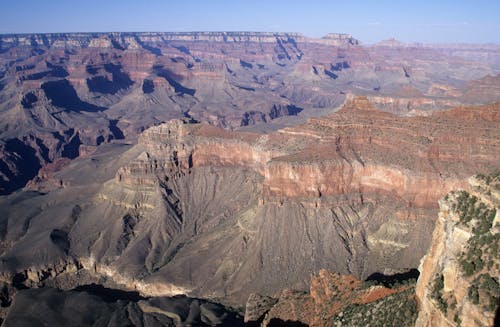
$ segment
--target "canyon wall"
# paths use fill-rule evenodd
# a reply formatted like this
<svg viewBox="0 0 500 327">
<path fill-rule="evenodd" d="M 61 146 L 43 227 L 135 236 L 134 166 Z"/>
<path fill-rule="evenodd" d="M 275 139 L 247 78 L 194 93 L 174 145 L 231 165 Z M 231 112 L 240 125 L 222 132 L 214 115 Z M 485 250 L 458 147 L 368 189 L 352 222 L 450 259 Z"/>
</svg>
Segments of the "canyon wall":
<svg viewBox="0 0 500 327">
<path fill-rule="evenodd" d="M 315 117 L 334 112 L 352 95 L 367 95 L 379 108 L 400 115 L 427 115 L 431 112 L 464 104 L 478 104 L 499 101 L 498 78 L 500 71 L 500 50 L 494 46 L 443 46 L 382 44 L 366 47 L 350 35 L 331 33 L 322 38 L 309 38 L 297 33 L 217 32 L 183 32 L 179 33 L 79 33 L 0 35 L 0 194 L 8 194 L 21 188 L 38 175 L 39 170 L 58 161 L 88 155 L 103 143 L 122 142 L 136 142 L 139 134 L 149 127 L 174 119 L 183 118 L 230 129 L 264 130 L 271 131 L 305 122 L 308 117 Z"/>
<path fill-rule="evenodd" d="M 365 278 L 375 272 L 392 274 L 416 267 L 429 246 L 437 209 L 437 200 L 454 188 L 467 188 L 466 180 L 472 171 L 491 171 L 496 165 L 496 150 L 499 145 L 499 105 L 450 109 L 425 117 L 401 117 L 379 111 L 364 97 L 352 99 L 339 111 L 329 116 L 311 119 L 304 124 L 266 134 L 226 130 L 205 124 L 193 124 L 188 120 L 174 120 L 148 129 L 139 138 L 137 145 L 113 144 L 101 145 L 94 154 L 77 159 L 31 183 L 30 188 L 2 199 L 2 279 L 7 282 L 17 279 L 27 285 L 65 285 L 59 276 L 72 276 L 75 271 L 86 271 L 114 285 L 139 291 L 142 295 L 169 296 L 180 293 L 217 299 L 234 304 L 242 304 L 253 291 L 269 296 L 284 288 L 306 289 L 311 274 L 323 269 Z M 64 277 L 72 280 L 68 285 L 79 284 L 78 277 Z"/>
<path fill-rule="evenodd" d="M 500 288 L 498 283 L 499 269 L 498 247 L 499 231 L 498 222 L 500 218 L 498 210 L 499 200 L 499 173 L 487 176 L 483 175 L 470 179 L 471 188 L 470 192 L 458 191 L 450 193 L 440 201 L 440 209 L 430 249 L 421 262 L 420 268 L 421 274 L 417 284 L 416 293 L 420 303 L 420 310 L 416 326 L 493 326 L 498 324 L 498 302 L 500 298 Z"/>
</svg>

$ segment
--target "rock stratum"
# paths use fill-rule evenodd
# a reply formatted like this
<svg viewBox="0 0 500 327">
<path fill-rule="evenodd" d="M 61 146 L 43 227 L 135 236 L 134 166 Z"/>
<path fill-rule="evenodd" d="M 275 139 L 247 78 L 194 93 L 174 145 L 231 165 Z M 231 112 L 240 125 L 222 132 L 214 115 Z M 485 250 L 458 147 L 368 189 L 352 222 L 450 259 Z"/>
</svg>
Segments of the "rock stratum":
<svg viewBox="0 0 500 327">
<path fill-rule="evenodd" d="M 498 253 L 500 236 L 499 232 L 500 170 L 488 175 L 477 175 L 469 179 L 470 191 L 454 190 L 440 200 L 439 218 L 434 229 L 431 246 L 419 265 L 420 274 L 415 270 L 393 275 L 373 274 L 364 282 L 351 275 L 341 275 L 323 270 L 312 276 L 308 293 L 286 289 L 272 297 L 252 293 L 248 298 L 244 320 L 247 326 L 277 326 L 281 325 L 308 326 L 477 326 L 498 326 L 500 319 L 500 292 L 499 279 L 500 257 Z"/>
<path fill-rule="evenodd" d="M 390 41 L 371 46 L 363 46 L 350 35 L 332 33 L 316 40 L 296 33 L 210 32 L 186 33 L 79 33 L 0 35 L 0 194 L 8 194 L 21 188 L 48 165 L 59 165 L 61 160 L 71 159 L 90 154 L 98 145 L 124 139 L 133 142 L 143 130 L 175 118 L 185 118 L 229 129 L 273 130 L 303 122 L 309 117 L 321 116 L 339 109 L 349 94 L 364 95 L 383 110 L 403 115 L 422 115 L 435 110 L 454 107 L 463 104 L 483 104 L 499 101 L 500 47 L 493 45 L 438 45 L 404 44 Z"/>
<path fill-rule="evenodd" d="M 2 281 L 20 288 L 47 286 L 68 289 L 92 283 L 135 291 L 146 297 L 171 296 L 179 294 L 212 299 L 233 305 L 243 305 L 251 292 L 271 297 L 285 288 L 307 289 L 311 275 L 323 268 L 363 279 L 377 272 L 391 275 L 416 267 L 429 246 L 438 210 L 437 201 L 452 189 L 468 188 L 467 179 L 473 172 L 492 171 L 498 163 L 500 105 L 462 107 L 437 112 L 428 116 L 404 117 L 378 110 L 365 96 L 350 99 L 337 113 L 321 118 L 311 118 L 306 123 L 267 134 L 225 130 L 211 125 L 175 120 L 150 128 L 140 135 L 137 145 L 103 144 L 92 154 L 48 169 L 22 191 L 0 199 L 1 252 L 0 267 Z"/>
</svg>

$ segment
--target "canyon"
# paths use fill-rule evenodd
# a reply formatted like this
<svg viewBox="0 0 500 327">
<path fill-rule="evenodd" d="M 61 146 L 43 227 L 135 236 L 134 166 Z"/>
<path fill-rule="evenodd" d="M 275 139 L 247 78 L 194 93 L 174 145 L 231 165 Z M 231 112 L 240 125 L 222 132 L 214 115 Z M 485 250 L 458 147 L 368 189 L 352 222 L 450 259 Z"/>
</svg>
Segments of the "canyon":
<svg viewBox="0 0 500 327">
<path fill-rule="evenodd" d="M 288 320 L 308 325 L 356 325 L 359 313 L 354 307 L 365 304 L 380 317 L 389 314 L 399 317 L 398 302 L 416 319 L 420 327 L 454 319 L 451 312 L 444 318 L 425 290 L 439 268 L 443 220 L 443 198 L 451 191 L 479 192 L 467 179 L 479 173 L 486 175 L 497 169 L 500 144 L 500 47 L 493 45 L 440 45 L 404 44 L 391 39 L 366 47 L 350 35 L 333 33 L 317 40 L 297 33 L 195 32 L 191 33 L 92 33 L 0 35 L 0 248 L 1 316 L 7 326 L 21 320 L 23 307 L 29 307 L 30 319 L 38 319 L 37 308 L 29 299 L 38 298 L 41 303 L 86 303 L 79 315 L 72 317 L 51 308 L 54 319 L 87 319 L 149 325 L 215 324 L 242 325 L 246 306 L 245 323 L 264 326 Z M 374 276 L 400 276 L 420 266 L 420 281 L 398 285 L 364 284 Z M 481 326 L 476 310 L 463 304 L 453 311 L 462 321 Z M 452 277 L 449 272 L 443 274 L 447 301 L 451 299 Z M 109 310 L 90 312 L 98 306 L 108 306 Z"/>
<path fill-rule="evenodd" d="M 440 208 L 429 251 L 422 259 L 419 268 L 420 274 L 415 270 L 393 275 L 373 274 L 364 282 L 351 275 L 342 275 L 322 270 L 311 277 L 309 293 L 286 289 L 272 297 L 252 293 L 247 301 L 244 321 L 249 326 L 268 326 L 278 322 L 298 326 L 484 326 L 497 326 L 500 318 L 498 312 L 500 297 L 500 287 L 498 282 L 499 256 L 499 210 L 500 170 L 488 175 L 477 175 L 468 179 L 470 191 L 454 190 L 439 201 Z"/>
<path fill-rule="evenodd" d="M 366 47 L 350 35 L 331 33 L 322 38 L 309 38 L 296 33 L 210 32 L 180 33 L 77 33 L 0 35 L 0 194 L 7 194 L 20 189 L 44 167 L 63 158 L 71 159 L 90 153 L 100 144 L 125 140 L 133 142 L 144 129 L 177 118 L 187 118 L 225 128 L 269 131 L 303 122 L 308 118 L 335 112 L 351 94 L 366 96 L 381 109 L 401 115 L 423 115 L 434 110 L 456 107 L 461 104 L 474 105 L 499 102 L 500 47 L 493 45 L 440 45 L 406 44 L 391 40 Z"/>
<path fill-rule="evenodd" d="M 179 294 L 216 299 L 234 305 L 242 305 L 251 291 L 271 295 L 286 287 L 306 288 L 310 274 L 322 268 L 363 278 L 377 272 L 389 274 L 415 268 L 427 250 L 437 211 L 437 201 L 450 190 L 467 187 L 466 179 L 475 171 L 487 171 L 495 168 L 500 137 L 499 132 L 500 106 L 461 107 L 434 113 L 429 116 L 402 117 L 380 111 L 365 97 L 357 97 L 348 101 L 343 108 L 330 116 L 309 119 L 306 123 L 267 134 L 241 131 L 229 131 L 205 124 L 176 120 L 150 128 L 140 135 L 137 145 L 113 144 L 99 147 L 96 153 L 72 161 L 59 170 L 42 176 L 21 191 L 2 199 L 3 234 L 2 279 L 6 283 L 19 278 L 24 285 L 58 285 L 62 287 L 74 287 L 81 282 L 64 276 L 85 270 L 85 281 L 101 279 L 115 285 L 138 291 L 142 296 L 170 296 Z"/>
</svg>

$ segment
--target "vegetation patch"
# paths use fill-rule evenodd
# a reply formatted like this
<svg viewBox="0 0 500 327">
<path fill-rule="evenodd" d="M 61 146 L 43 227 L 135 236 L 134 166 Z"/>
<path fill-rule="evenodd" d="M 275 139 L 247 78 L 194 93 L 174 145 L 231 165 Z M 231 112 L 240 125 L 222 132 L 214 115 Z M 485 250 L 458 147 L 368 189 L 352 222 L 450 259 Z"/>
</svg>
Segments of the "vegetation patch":
<svg viewBox="0 0 500 327">
<path fill-rule="evenodd" d="M 432 291 L 431 297 L 435 300 L 440 310 L 445 314 L 447 313 L 448 309 L 448 304 L 446 300 L 443 296 L 444 282 L 444 278 L 443 274 L 439 274 L 434 281 Z"/>
<path fill-rule="evenodd" d="M 475 278 L 470 286 L 468 291 L 468 295 L 472 303 L 476 305 L 481 305 L 484 310 L 492 312 L 500 305 L 500 287 L 498 281 L 488 273 L 484 273 Z"/>
<path fill-rule="evenodd" d="M 500 288 L 497 277 L 489 275 L 491 271 L 497 271 L 500 260 L 499 253 L 500 233 L 497 232 L 499 226 L 493 226 L 496 213 L 496 208 L 486 204 L 477 197 L 464 191 L 454 192 L 455 197 L 452 201 L 451 208 L 459 217 L 460 224 L 470 230 L 472 234 L 459 258 L 459 263 L 464 275 L 470 278 L 471 282 L 468 291 L 468 297 L 473 304 L 480 306 L 484 311 L 494 312 L 500 303 Z M 500 170 L 488 175 L 478 175 L 476 178 L 486 184 L 488 193 L 494 187 L 500 186 Z M 440 280 L 436 279 L 434 286 L 437 301 L 439 302 L 439 291 L 441 287 Z"/>
<path fill-rule="evenodd" d="M 500 190 L 500 169 L 488 175 L 480 174 L 476 176 L 479 180 L 481 180 L 487 184 L 485 185 L 487 185 L 497 190 Z"/>
<path fill-rule="evenodd" d="M 377 301 L 366 304 L 354 304 L 347 307 L 332 318 L 329 325 L 334 326 L 399 326 L 403 327 L 408 326 L 413 326 L 417 317 L 417 305 L 414 293 L 415 291 L 414 287 L 410 287 L 403 291 L 383 298 Z"/>
</svg>

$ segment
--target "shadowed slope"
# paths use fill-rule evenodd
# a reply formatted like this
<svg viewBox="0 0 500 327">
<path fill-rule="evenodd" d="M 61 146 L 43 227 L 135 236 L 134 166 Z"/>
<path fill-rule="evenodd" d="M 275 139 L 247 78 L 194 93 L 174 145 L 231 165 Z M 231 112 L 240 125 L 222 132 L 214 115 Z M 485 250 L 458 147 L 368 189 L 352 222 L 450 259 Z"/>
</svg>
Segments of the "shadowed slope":
<svg viewBox="0 0 500 327">
<path fill-rule="evenodd" d="M 2 270 L 5 281 L 20 272 L 27 276 L 26 283 L 38 283 L 47 278 L 49 271 L 85 270 L 145 295 L 169 295 L 181 293 L 223 299 L 232 303 L 242 303 L 253 290 L 268 294 L 287 287 L 305 288 L 310 274 L 323 268 L 364 278 L 375 272 L 391 275 L 415 267 L 427 249 L 437 209 L 436 201 L 451 189 L 466 186 L 465 180 L 472 170 L 487 171 L 496 165 L 496 155 L 499 144 L 498 105 L 466 109 L 459 108 L 430 117 L 399 117 L 378 111 L 364 98 L 356 98 L 335 114 L 324 118 L 310 119 L 307 124 L 269 134 L 233 132 L 202 124 L 189 124 L 176 120 L 149 129 L 142 134 L 138 144 L 126 151 L 112 147 L 109 155 L 104 147 L 100 154 L 76 161 L 72 167 L 61 171 L 30 187 L 50 192 L 44 196 L 16 194 L 3 199 L 1 220 L 4 227 Z M 50 233 L 54 230 L 66 231 L 70 240 L 68 252 L 63 237 L 51 242 Z M 75 219 L 72 213 L 76 204 L 82 209 Z M 464 123 L 463 114 L 470 118 Z"/>
</svg>

